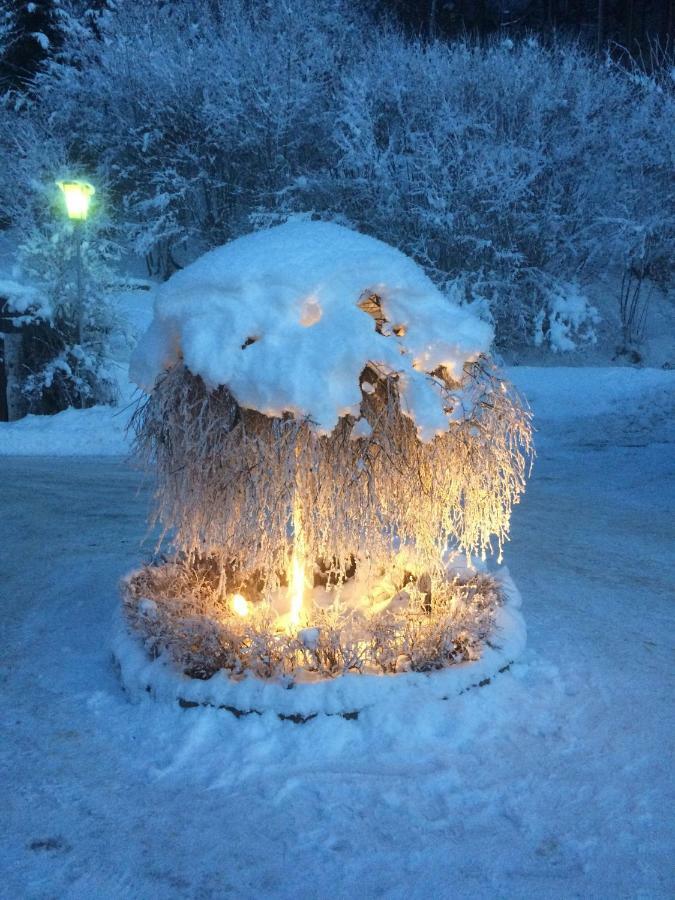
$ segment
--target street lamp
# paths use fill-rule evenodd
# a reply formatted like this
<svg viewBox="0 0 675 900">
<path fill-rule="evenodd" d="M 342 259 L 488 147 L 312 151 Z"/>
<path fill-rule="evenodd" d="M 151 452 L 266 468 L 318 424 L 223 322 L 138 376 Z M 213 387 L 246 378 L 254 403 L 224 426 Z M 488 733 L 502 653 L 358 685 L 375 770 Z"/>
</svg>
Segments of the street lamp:
<svg viewBox="0 0 675 900">
<path fill-rule="evenodd" d="M 77 221 L 83 221 L 87 219 L 91 197 L 95 194 L 95 187 L 86 181 L 72 180 L 74 181 L 58 181 L 56 183 L 64 195 L 68 217 L 72 220 Z"/>
<path fill-rule="evenodd" d="M 82 224 L 87 220 L 91 198 L 95 193 L 95 187 L 86 181 L 78 180 L 70 181 L 56 181 L 57 185 L 63 193 L 68 217 L 74 224 L 74 230 L 76 265 L 77 297 L 77 327 L 78 343 L 82 344 L 82 338 L 84 311 L 82 276 L 81 245 L 82 239 L 81 230 Z"/>
</svg>

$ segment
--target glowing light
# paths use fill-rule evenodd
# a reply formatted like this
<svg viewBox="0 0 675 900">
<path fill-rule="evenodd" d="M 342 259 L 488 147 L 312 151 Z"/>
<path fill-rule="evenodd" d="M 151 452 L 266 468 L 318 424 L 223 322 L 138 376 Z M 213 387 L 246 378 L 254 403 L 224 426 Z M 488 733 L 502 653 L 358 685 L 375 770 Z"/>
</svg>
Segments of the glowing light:
<svg viewBox="0 0 675 900">
<path fill-rule="evenodd" d="M 247 601 L 242 595 L 237 593 L 232 598 L 231 605 L 234 612 L 241 617 L 247 616 L 249 612 L 249 605 Z"/>
<path fill-rule="evenodd" d="M 86 181 L 58 181 L 56 183 L 64 195 L 68 217 L 72 220 L 83 221 L 87 219 L 91 198 L 95 193 L 95 187 Z"/>
<path fill-rule="evenodd" d="M 304 538 L 300 505 L 296 501 L 294 505 L 293 514 L 294 543 L 289 584 L 290 603 L 289 618 L 289 624 L 295 626 L 299 624 L 302 611 L 305 585 L 305 563 L 306 559 Z"/>
</svg>

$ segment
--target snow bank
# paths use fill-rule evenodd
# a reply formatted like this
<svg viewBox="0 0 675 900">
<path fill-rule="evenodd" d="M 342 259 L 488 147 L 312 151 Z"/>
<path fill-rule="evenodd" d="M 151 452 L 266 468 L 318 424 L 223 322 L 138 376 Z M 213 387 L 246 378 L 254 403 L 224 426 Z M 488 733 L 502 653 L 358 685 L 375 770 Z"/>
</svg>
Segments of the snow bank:
<svg viewBox="0 0 675 900">
<path fill-rule="evenodd" d="M 202 377 L 209 388 L 226 384 L 241 406 L 275 416 L 287 412 L 312 418 L 320 431 L 331 431 L 341 415 L 358 414 L 361 400 L 359 376 L 367 363 L 375 363 L 387 372 L 399 372 L 404 407 L 417 424 L 423 440 L 447 429 L 448 422 L 437 386 L 427 374 L 443 364 L 458 379 L 465 363 L 488 349 L 493 335 L 488 325 L 441 294 L 417 264 L 397 250 L 374 239 L 331 223 L 296 221 L 240 238 L 201 257 L 158 289 L 153 321 L 132 358 L 131 378 L 148 392 L 161 372 L 182 358 L 190 371 Z M 380 298 L 388 325 L 378 334 L 372 317 L 357 306 L 361 299 L 374 294 Z"/>
<path fill-rule="evenodd" d="M 0 455 L 35 456 L 115 456 L 126 455 L 129 450 L 129 442 L 125 433 L 130 411 L 108 406 L 98 406 L 79 411 L 71 408 L 50 416 L 30 415 L 13 423 L 0 423 Z"/>
<path fill-rule="evenodd" d="M 506 602 L 497 612 L 495 630 L 479 661 L 458 664 L 432 673 L 411 672 L 395 675 L 346 674 L 333 679 L 294 684 L 290 690 L 287 684 L 272 680 L 264 680 L 251 676 L 236 681 L 221 670 L 206 681 L 187 677 L 177 670 L 171 662 L 163 658 L 149 659 L 138 636 L 131 631 L 119 612 L 113 640 L 113 655 L 118 665 L 123 686 L 135 702 L 150 694 L 156 699 L 171 703 L 177 702 L 267 712 L 289 716 L 310 716 L 320 713 L 331 715 L 362 710 L 376 705 L 441 700 L 458 694 L 494 676 L 521 655 L 526 645 L 526 627 L 520 610 L 521 596 L 504 566 L 496 574 L 503 586 Z"/>
</svg>

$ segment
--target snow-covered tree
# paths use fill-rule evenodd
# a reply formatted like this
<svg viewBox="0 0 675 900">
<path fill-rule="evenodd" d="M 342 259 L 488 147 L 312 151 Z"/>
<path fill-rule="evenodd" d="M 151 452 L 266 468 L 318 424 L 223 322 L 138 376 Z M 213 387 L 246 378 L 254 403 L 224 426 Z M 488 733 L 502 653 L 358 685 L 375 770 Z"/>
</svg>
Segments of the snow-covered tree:
<svg viewBox="0 0 675 900">
<path fill-rule="evenodd" d="M 45 62 L 62 45 L 63 31 L 70 17 L 69 11 L 71 4 L 67 0 L 0 0 L 0 82 L 14 86 L 26 86 Z"/>
<path fill-rule="evenodd" d="M 50 110 L 50 123 L 72 138 L 72 145 L 90 165 L 103 166 L 112 178 L 138 253 L 146 254 L 151 268 L 164 276 L 202 245 L 214 245 L 242 231 L 252 210 L 268 209 L 314 159 L 326 160 L 331 103 L 328 99 L 339 66 L 356 53 L 356 30 L 359 15 L 348 11 L 347 4 L 323 2 L 310 6 L 297 2 L 253 5 L 238 1 L 198 7 L 183 1 L 164 8 L 155 3 L 123 4 L 98 16 L 96 31 L 74 31 L 61 54 L 36 81 L 42 104 Z"/>
<path fill-rule="evenodd" d="M 51 220 L 26 235 L 18 250 L 15 276 L 19 282 L 31 286 L 29 301 L 21 311 L 23 323 L 31 322 L 38 330 L 24 345 L 25 369 L 22 388 L 29 410 L 37 412 L 54 412 L 69 406 L 84 407 L 114 401 L 117 393 L 116 380 L 109 364 L 108 342 L 117 325 L 108 294 L 115 277 L 113 267 L 118 257 L 116 246 L 109 241 L 95 223 L 87 223 L 87 231 L 80 243 L 80 263 L 83 309 L 79 304 L 75 254 L 76 250 L 71 223 Z"/>
<path fill-rule="evenodd" d="M 597 278 L 632 254 L 633 241 L 652 223 L 660 223 L 662 249 L 672 237 L 672 192 L 668 185 L 669 127 L 673 112 L 673 94 L 648 79 L 639 79 L 611 64 L 603 65 L 569 44 L 549 51 L 532 39 L 518 45 L 506 42 L 485 46 L 467 43 L 422 45 L 391 34 L 379 42 L 369 57 L 344 75 L 335 141 L 339 149 L 339 180 L 327 182 L 326 193 L 337 188 L 346 217 L 403 247 L 423 262 L 441 280 L 456 280 L 470 299 L 486 300 L 503 344 L 532 339 L 534 321 L 573 276 Z"/>
<path fill-rule="evenodd" d="M 401 671 L 401 665 L 422 670 L 439 668 L 481 651 L 499 591 L 479 576 L 463 597 L 457 596 L 457 579 L 448 575 L 448 550 L 485 556 L 507 539 L 511 511 L 524 489 L 531 448 L 530 414 L 486 357 L 492 335 L 488 325 L 445 297 L 419 267 L 396 249 L 333 223 L 296 221 L 237 239 L 175 274 L 157 292 L 154 320 L 133 354 L 130 376 L 150 395 L 134 415 L 138 454 L 157 469 L 156 517 L 173 548 L 168 564 L 143 568 L 124 587 L 126 614 L 157 652 L 165 648 L 178 664 L 206 677 L 219 667 L 265 675 L 293 674 L 299 665 L 297 632 L 312 628 L 322 649 L 309 666 L 327 676 L 367 667 L 384 672 Z M 315 606 L 311 590 L 317 578 L 338 587 L 352 580 L 352 604 L 338 591 Z"/>
</svg>

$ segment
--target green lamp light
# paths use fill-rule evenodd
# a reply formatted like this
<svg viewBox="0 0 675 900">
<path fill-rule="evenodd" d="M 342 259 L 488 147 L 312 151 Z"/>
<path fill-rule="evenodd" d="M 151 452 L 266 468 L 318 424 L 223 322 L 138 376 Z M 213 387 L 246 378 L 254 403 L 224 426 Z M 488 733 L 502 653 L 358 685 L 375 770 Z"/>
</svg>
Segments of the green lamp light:
<svg viewBox="0 0 675 900">
<path fill-rule="evenodd" d="M 86 181 L 72 180 L 74 181 L 58 181 L 56 183 L 64 195 L 68 217 L 72 220 L 79 221 L 83 221 L 87 219 L 91 198 L 95 193 L 95 187 Z"/>
</svg>

